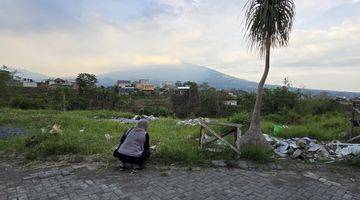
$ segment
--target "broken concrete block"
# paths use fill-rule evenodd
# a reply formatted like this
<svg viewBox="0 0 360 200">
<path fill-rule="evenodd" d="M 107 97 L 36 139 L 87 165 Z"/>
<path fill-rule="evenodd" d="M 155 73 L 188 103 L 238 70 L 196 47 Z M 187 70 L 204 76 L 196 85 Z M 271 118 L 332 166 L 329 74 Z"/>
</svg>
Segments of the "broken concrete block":
<svg viewBox="0 0 360 200">
<path fill-rule="evenodd" d="M 302 150 L 298 149 L 292 154 L 292 158 L 299 158 L 297 157 L 302 156 L 300 155 L 304 152 Z"/>
<path fill-rule="evenodd" d="M 297 145 L 301 148 L 305 149 L 307 144 L 307 141 L 305 139 L 301 138 L 302 139 L 297 140 Z"/>
<path fill-rule="evenodd" d="M 212 165 L 220 167 L 226 167 L 227 165 L 224 160 L 213 160 L 211 161 Z"/>
<path fill-rule="evenodd" d="M 248 169 L 249 165 L 248 167 L 248 162 L 246 161 L 239 161 L 238 163 L 238 167 L 242 169 Z"/>
</svg>

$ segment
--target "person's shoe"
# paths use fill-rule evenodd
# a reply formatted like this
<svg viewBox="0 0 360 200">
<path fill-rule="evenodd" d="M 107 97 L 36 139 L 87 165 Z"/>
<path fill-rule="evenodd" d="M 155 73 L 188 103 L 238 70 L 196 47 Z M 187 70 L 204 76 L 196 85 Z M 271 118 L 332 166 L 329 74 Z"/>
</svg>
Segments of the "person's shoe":
<svg viewBox="0 0 360 200">
<path fill-rule="evenodd" d="M 119 166 L 120 167 L 120 171 L 124 171 L 129 168 L 127 164 L 122 162 L 121 162 Z"/>
<path fill-rule="evenodd" d="M 133 170 L 138 171 L 139 171 L 143 169 L 143 166 L 135 165 L 133 166 Z"/>
</svg>

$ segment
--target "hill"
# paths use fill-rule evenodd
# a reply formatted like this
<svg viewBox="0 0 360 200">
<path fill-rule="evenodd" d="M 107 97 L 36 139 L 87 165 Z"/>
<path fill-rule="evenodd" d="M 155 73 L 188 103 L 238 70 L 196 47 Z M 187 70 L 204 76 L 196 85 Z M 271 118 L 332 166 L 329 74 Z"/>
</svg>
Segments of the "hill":
<svg viewBox="0 0 360 200">
<path fill-rule="evenodd" d="M 50 77 L 39 73 L 33 72 L 25 69 L 19 68 L 15 68 L 9 67 L 8 70 L 11 71 L 15 71 L 15 75 L 25 78 L 30 78 L 38 82 L 42 81 L 49 78 Z"/>
<path fill-rule="evenodd" d="M 154 84 L 159 84 L 165 81 L 171 81 L 175 83 L 177 81 L 191 81 L 199 83 L 208 82 L 210 86 L 221 89 L 228 88 L 236 88 L 244 90 L 249 91 L 256 89 L 257 83 L 241 79 L 224 74 L 206 67 L 189 64 L 185 64 L 177 66 L 149 66 L 138 68 L 117 71 L 98 75 L 99 84 L 107 86 L 113 85 L 116 81 L 122 79 L 135 81 L 141 79 L 148 79 Z"/>
</svg>

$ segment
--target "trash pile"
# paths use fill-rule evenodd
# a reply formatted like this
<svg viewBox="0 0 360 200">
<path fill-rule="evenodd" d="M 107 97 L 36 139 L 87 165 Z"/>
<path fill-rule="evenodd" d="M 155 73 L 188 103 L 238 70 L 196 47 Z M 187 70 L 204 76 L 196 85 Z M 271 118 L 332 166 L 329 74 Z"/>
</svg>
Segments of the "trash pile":
<svg viewBox="0 0 360 200">
<path fill-rule="evenodd" d="M 317 140 L 306 137 L 301 138 L 281 139 L 265 134 L 264 135 L 266 139 L 272 146 L 276 154 L 281 157 L 290 157 L 296 159 L 300 159 L 307 160 L 311 162 L 322 160 L 340 160 L 348 157 L 349 156 L 360 156 L 360 144 L 347 144 L 338 142 L 338 141 L 330 143 L 318 143 Z"/>
<path fill-rule="evenodd" d="M 159 118 L 152 115 L 148 116 L 149 115 L 144 115 L 138 116 L 140 115 L 135 115 L 134 117 L 130 119 L 126 118 L 120 118 L 122 117 L 114 118 L 116 117 L 109 119 L 112 121 L 123 123 L 136 123 L 140 120 L 142 119 L 146 119 L 150 121 L 154 121 L 158 119 Z"/>
<path fill-rule="evenodd" d="M 203 118 L 201 117 L 199 118 L 191 119 L 179 121 L 178 120 L 177 125 L 189 126 L 193 126 L 200 125 L 201 120 L 202 122 L 206 122 L 207 123 L 211 121 L 211 120 L 207 118 Z"/>
</svg>

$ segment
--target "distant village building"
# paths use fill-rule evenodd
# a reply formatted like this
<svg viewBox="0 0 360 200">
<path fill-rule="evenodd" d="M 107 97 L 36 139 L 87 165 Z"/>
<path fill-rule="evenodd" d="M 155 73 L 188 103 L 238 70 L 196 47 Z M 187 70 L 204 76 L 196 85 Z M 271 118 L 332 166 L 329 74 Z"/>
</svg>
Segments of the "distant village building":
<svg viewBox="0 0 360 200">
<path fill-rule="evenodd" d="M 137 82 L 140 84 L 149 84 L 149 80 L 147 79 L 141 79 Z"/>
<path fill-rule="evenodd" d="M 67 87 L 75 89 L 77 89 L 77 85 L 75 81 L 66 80 L 59 78 L 57 78 L 53 80 L 47 80 L 46 82 L 50 88 L 54 89 L 60 87 Z"/>
<path fill-rule="evenodd" d="M 26 78 L 22 78 L 20 82 L 21 82 L 22 86 L 22 87 L 31 88 L 35 88 L 37 87 L 37 83 L 32 79 Z"/>
<path fill-rule="evenodd" d="M 164 90 L 171 90 L 175 88 L 174 83 L 170 81 L 166 81 L 161 84 L 161 89 Z"/>
<path fill-rule="evenodd" d="M 180 86 L 175 89 L 179 90 L 190 90 L 190 86 Z"/>
<path fill-rule="evenodd" d="M 150 84 L 148 79 L 140 79 L 139 81 L 135 83 L 135 88 L 141 91 L 146 92 L 154 92 L 155 90 L 155 86 L 152 84 Z"/>
<path fill-rule="evenodd" d="M 121 95 L 127 95 L 131 94 L 135 92 L 135 87 L 133 83 L 131 81 L 127 80 L 118 80 L 117 82 L 118 94 Z"/>
<path fill-rule="evenodd" d="M 225 100 L 223 103 L 228 106 L 237 106 L 238 104 L 237 105 L 237 100 Z"/>
</svg>

